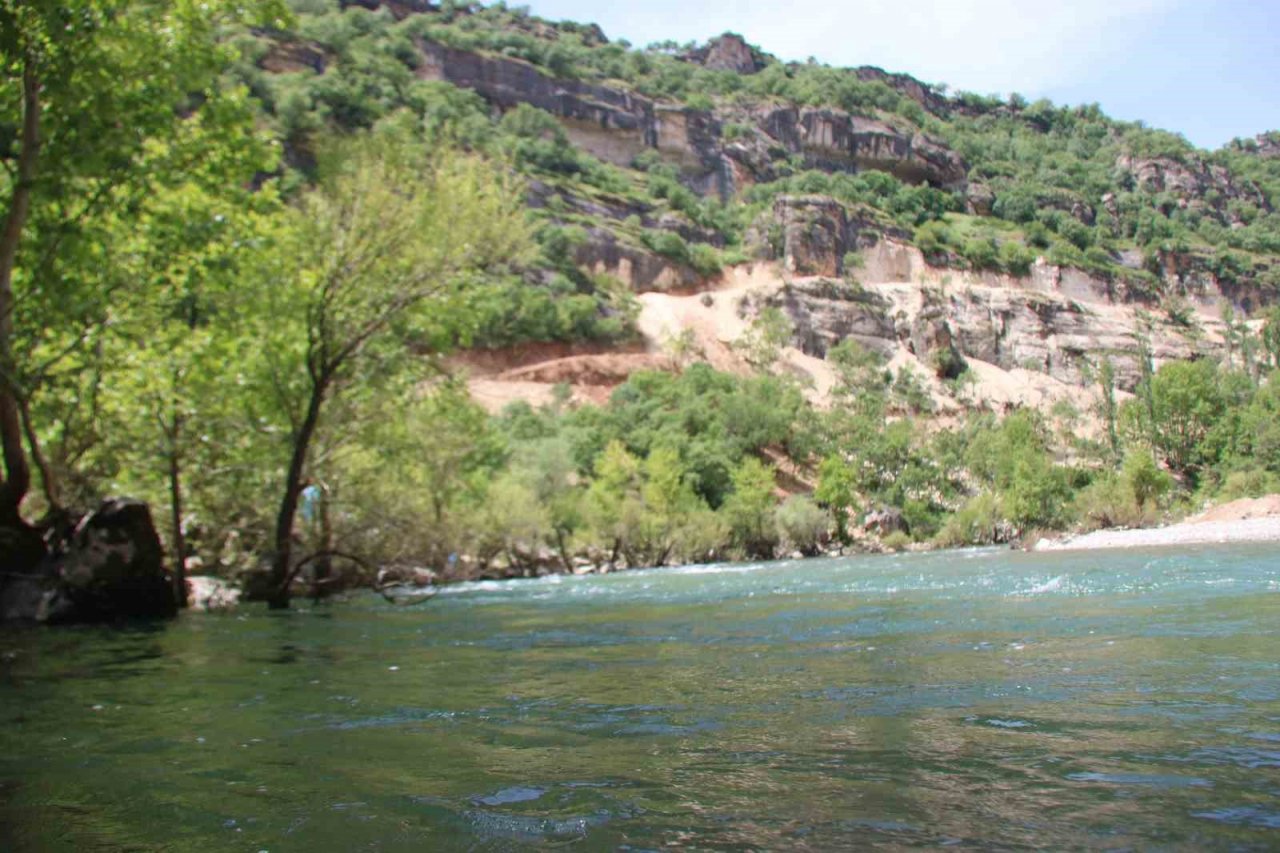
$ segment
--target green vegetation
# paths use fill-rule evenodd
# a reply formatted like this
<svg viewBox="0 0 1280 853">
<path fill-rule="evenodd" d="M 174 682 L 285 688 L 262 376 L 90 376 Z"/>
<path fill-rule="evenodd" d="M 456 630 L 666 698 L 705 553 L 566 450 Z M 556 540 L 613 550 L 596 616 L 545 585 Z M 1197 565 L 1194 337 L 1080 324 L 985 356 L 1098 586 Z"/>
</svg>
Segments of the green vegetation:
<svg viewBox="0 0 1280 853">
<path fill-rule="evenodd" d="M 636 372 L 602 405 L 515 405 L 493 418 L 475 405 L 438 357 L 451 349 L 542 342 L 616 344 L 633 339 L 637 301 L 625 284 L 596 271 L 605 249 L 705 280 L 781 235 L 771 209 L 782 194 L 834 197 L 860 228 L 912 240 L 933 263 L 1025 277 L 1040 257 L 1116 280 L 1193 336 L 1202 333 L 1184 296 L 1163 292 L 1163 265 L 1176 259 L 1187 278 L 1208 274 L 1260 305 L 1274 299 L 1280 249 L 1280 160 L 1260 157 L 1244 142 L 1204 155 L 1177 137 L 1110 120 L 1098 110 L 940 94 L 897 79 L 761 57 L 758 74 L 710 70 L 688 59 L 692 46 L 610 44 L 592 27 L 541 22 L 518 10 L 447 3 L 437 12 L 404 15 L 319 0 L 259 6 L 156 1 L 29 4 L 0 0 L 0 192 L 4 216 L 0 240 L 0 532 L 16 540 L 111 491 L 136 494 L 165 509 L 165 540 L 175 566 L 263 573 L 272 604 L 287 604 L 290 578 L 322 554 L 352 554 L 368 565 L 419 564 L 468 576 L 805 553 L 863 538 L 869 513 L 887 546 L 1008 541 L 1040 529 L 1141 523 L 1208 497 L 1260 494 L 1280 481 L 1280 308 L 1259 324 L 1227 313 L 1227 357 L 1154 366 L 1145 337 L 1134 397 L 1117 401 L 1115 365 L 1097 364 L 1102 437 L 1079 439 L 1074 412 L 971 412 L 944 427 L 931 421 L 933 380 L 846 340 L 827 355 L 839 375 L 832 406 L 818 410 L 778 364 L 796 329 L 779 308 L 762 310 L 738 345 L 754 376 L 735 376 L 692 361 L 694 340 L 674 341 L 680 372 Z M 524 61 L 523 70 L 661 98 L 714 137 L 752 148 L 759 171 L 725 189 L 682 158 L 652 147 L 605 163 L 574 142 L 582 128 L 526 103 L 496 105 L 427 75 L 423 41 Z M 869 169 L 815 163 L 767 141 L 751 109 L 787 105 L 830 107 L 874 119 L 889 132 L 926 133 L 967 160 L 970 194 Z M 962 359 L 940 348 L 928 366 L 960 387 L 971 378 Z M 1161 176 L 1177 172 L 1198 189 L 1179 196 Z M 298 505 L 309 484 L 321 495 L 315 516 Z"/>
</svg>

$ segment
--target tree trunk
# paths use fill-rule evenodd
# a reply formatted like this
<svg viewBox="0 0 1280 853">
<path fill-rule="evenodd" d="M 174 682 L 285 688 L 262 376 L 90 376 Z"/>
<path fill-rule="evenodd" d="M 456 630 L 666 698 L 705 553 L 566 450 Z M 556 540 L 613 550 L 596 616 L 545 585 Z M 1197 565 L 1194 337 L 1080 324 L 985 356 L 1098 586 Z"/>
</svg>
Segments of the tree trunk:
<svg viewBox="0 0 1280 853">
<path fill-rule="evenodd" d="M 0 525 L 21 526 L 20 506 L 30 486 L 30 473 L 24 450 L 16 372 L 12 350 L 14 299 L 12 282 L 19 246 L 29 211 L 40 146 L 39 125 L 41 107 L 34 58 L 29 49 L 24 57 L 22 82 L 23 96 L 23 121 L 21 149 L 11 203 L 0 237 L 0 446 L 3 454 L 5 477 L 0 486 Z"/>
<path fill-rule="evenodd" d="M 564 528 L 556 527 L 555 532 L 557 548 L 564 569 L 566 573 L 572 573 L 574 567 L 568 551 Z"/>
<path fill-rule="evenodd" d="M 175 412 L 173 416 L 169 452 L 169 478 L 171 505 L 172 542 L 174 563 L 173 576 L 173 594 L 178 607 L 184 609 L 187 605 L 186 572 L 185 563 L 187 552 L 184 533 L 182 527 L 183 505 L 179 443 L 182 424 L 181 416 Z"/>
<path fill-rule="evenodd" d="M 40 475 L 43 493 L 48 504 L 47 513 L 51 518 L 61 514 L 63 510 L 57 486 L 57 480 L 48 461 L 43 452 L 31 418 L 29 402 L 25 399 L 19 399 L 19 412 L 31 459 Z"/>
<path fill-rule="evenodd" d="M 271 592 L 268 602 L 270 609 L 287 609 L 289 605 L 289 588 L 293 530 L 302 486 L 302 480 L 310 444 L 318 424 L 321 407 L 329 385 L 329 374 L 321 373 L 313 381 L 307 412 L 294 439 L 293 450 L 275 530 L 275 550 L 270 578 Z"/>
</svg>

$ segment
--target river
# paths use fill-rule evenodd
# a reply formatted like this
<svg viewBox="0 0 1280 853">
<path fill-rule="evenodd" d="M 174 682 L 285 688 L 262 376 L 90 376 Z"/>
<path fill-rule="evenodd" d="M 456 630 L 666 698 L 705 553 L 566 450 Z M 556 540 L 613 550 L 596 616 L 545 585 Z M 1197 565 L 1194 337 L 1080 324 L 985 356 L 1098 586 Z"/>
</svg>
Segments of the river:
<svg viewBox="0 0 1280 853">
<path fill-rule="evenodd" d="M 422 606 L 396 607 L 373 595 L 280 613 L 191 614 L 169 624 L 136 627 L 11 630 L 0 634 L 0 848 L 8 850 L 504 850 L 567 845 L 585 849 L 827 849 L 856 847 L 1270 849 L 1280 848 L 1280 554 L 1273 545 L 1031 555 L 997 550 L 730 565 L 453 586 Z"/>
</svg>

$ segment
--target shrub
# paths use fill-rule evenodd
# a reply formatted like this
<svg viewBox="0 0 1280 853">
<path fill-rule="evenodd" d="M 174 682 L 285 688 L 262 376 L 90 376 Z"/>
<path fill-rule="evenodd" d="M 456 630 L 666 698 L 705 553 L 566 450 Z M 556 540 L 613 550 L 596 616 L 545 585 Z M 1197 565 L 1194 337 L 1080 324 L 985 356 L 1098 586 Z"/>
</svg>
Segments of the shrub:
<svg viewBox="0 0 1280 853">
<path fill-rule="evenodd" d="M 1173 487 L 1173 481 L 1169 474 L 1161 470 L 1146 452 L 1136 452 L 1129 455 L 1124 462 L 1122 477 L 1125 487 L 1140 511 L 1149 505 L 1154 505 Z"/>
<path fill-rule="evenodd" d="M 658 254 L 683 265 L 691 265 L 689 246 L 679 234 L 671 231 L 658 230 L 642 232 L 641 239 L 646 247 Z"/>
<path fill-rule="evenodd" d="M 993 269 L 998 266 L 997 259 L 998 253 L 994 239 L 979 239 L 975 238 L 966 242 L 960 251 L 973 270 L 982 270 Z"/>
<path fill-rule="evenodd" d="M 732 489 L 721 510 L 728 523 L 733 542 L 746 557 L 754 559 L 770 559 L 777 541 L 776 526 L 773 522 L 774 506 L 772 493 L 774 485 L 773 470 L 753 457 L 747 457 L 731 474 Z"/>
<path fill-rule="evenodd" d="M 1064 508 L 1070 497 L 1070 488 L 1063 469 L 1052 465 L 1045 454 L 1029 448 L 1016 454 L 1012 462 L 1012 468 L 1008 483 L 1004 490 L 1002 503 L 1005 516 L 1023 531 L 1036 527 L 1051 528 L 1060 527 L 1064 519 Z"/>
<path fill-rule="evenodd" d="M 936 257 L 945 253 L 952 240 L 952 234 L 945 224 L 939 221 L 932 221 L 926 223 L 915 230 L 914 239 L 915 244 L 927 258 Z"/>
<path fill-rule="evenodd" d="M 997 497 L 988 491 L 971 498 L 955 513 L 949 518 L 935 538 L 935 544 L 944 547 L 958 547 L 968 545 L 987 545 L 1007 541 L 1009 536 L 1009 526 L 1003 517 Z"/>
<path fill-rule="evenodd" d="M 720 252 L 713 246 L 703 243 L 697 243 L 688 247 L 689 265 L 702 276 L 712 276 L 718 274 L 722 268 L 722 260 Z"/>
<path fill-rule="evenodd" d="M 1029 274 L 1035 258 L 1031 251 L 1021 244 L 1016 242 L 1006 242 L 1000 245 L 999 256 L 1000 265 L 1009 273 L 1016 276 L 1025 276 Z"/>
<path fill-rule="evenodd" d="M 1182 328 L 1192 328 L 1195 324 L 1195 317 L 1194 310 L 1189 302 L 1183 297 L 1179 295 L 1171 295 L 1164 300 L 1161 306 L 1170 322 Z"/>
<path fill-rule="evenodd" d="M 886 535 L 882 540 L 882 545 L 887 549 L 891 551 L 900 551 L 905 549 L 911 545 L 911 539 L 909 535 L 901 531 L 894 531 Z"/>
<path fill-rule="evenodd" d="M 1217 498 L 1223 502 L 1246 498 L 1255 498 L 1280 492 L 1280 476 L 1257 467 L 1245 470 L 1234 471 L 1227 475 L 1217 493 Z"/>
<path fill-rule="evenodd" d="M 817 553 L 821 544 L 828 538 L 831 524 L 830 514 L 818 506 L 811 498 L 801 495 L 796 495 L 788 498 L 776 509 L 775 518 L 779 536 L 785 548 L 798 551 L 810 557 Z"/>
<path fill-rule="evenodd" d="M 1131 488 L 1117 475 L 1110 473 L 1100 477 L 1076 495 L 1072 505 L 1072 514 L 1081 530 L 1092 530 L 1105 528 L 1141 526 L 1153 518 L 1153 513 L 1146 513 L 1134 500 Z"/>
</svg>

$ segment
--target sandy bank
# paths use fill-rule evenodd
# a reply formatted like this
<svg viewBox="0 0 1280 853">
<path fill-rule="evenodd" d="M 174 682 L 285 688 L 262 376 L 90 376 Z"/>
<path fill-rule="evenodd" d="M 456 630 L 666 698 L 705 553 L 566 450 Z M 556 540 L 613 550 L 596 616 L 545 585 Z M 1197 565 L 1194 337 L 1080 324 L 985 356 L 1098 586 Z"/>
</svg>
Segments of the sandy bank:
<svg viewBox="0 0 1280 853">
<path fill-rule="evenodd" d="M 1204 544 L 1260 542 L 1280 542 L 1280 494 L 1260 498 L 1235 501 L 1209 510 L 1180 523 L 1160 528 L 1125 530 L 1105 530 L 1074 536 L 1042 540 L 1035 545 L 1035 551 L 1082 550 Z"/>
</svg>

